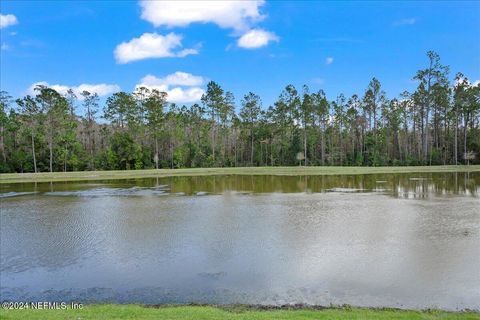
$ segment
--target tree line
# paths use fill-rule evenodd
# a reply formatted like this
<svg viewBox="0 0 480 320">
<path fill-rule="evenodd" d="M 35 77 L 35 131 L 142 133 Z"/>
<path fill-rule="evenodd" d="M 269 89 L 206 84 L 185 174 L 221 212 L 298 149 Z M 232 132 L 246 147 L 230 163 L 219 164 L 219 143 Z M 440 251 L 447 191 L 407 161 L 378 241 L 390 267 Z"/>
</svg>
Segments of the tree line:
<svg viewBox="0 0 480 320">
<path fill-rule="evenodd" d="M 418 86 L 414 92 L 403 92 L 398 98 L 388 99 L 379 80 L 373 78 L 362 95 L 345 96 L 341 93 L 333 102 L 327 99 L 324 91 L 311 92 L 306 85 L 299 90 L 292 85 L 287 85 L 273 104 L 264 108 L 260 97 L 252 91 L 245 95 L 238 106 L 233 94 L 213 81 L 209 82 L 200 102 L 187 107 L 167 102 L 167 93 L 143 87 L 138 88 L 132 93 L 118 92 L 108 97 L 102 109 L 97 94 L 84 91 L 78 97 L 71 89 L 64 95 L 47 86 L 36 86 L 34 95 L 28 95 L 15 101 L 3 90 L 0 96 L 0 172 L 27 172 L 164 168 L 318 165 L 366 166 L 464 164 L 479 163 L 480 143 L 480 84 L 472 85 L 464 74 L 456 74 L 454 82 L 449 83 L 449 68 L 441 64 L 438 54 L 430 51 L 425 69 L 418 70 L 414 76 Z M 76 113 L 80 105 L 83 114 Z"/>
</svg>

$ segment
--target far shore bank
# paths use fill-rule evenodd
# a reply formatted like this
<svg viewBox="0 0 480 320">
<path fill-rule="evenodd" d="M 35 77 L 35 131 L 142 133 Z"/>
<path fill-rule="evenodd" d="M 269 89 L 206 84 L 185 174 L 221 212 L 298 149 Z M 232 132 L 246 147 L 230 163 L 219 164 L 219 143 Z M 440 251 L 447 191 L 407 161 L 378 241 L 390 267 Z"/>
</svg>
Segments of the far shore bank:
<svg viewBox="0 0 480 320">
<path fill-rule="evenodd" d="M 347 175 L 368 174 L 423 173 L 462 172 L 480 172 L 480 165 L 472 165 L 468 166 L 462 165 L 457 166 L 453 165 L 446 166 L 413 166 L 391 167 L 340 167 L 336 166 L 296 167 L 245 167 L 223 168 L 201 168 L 179 169 L 160 169 L 138 170 L 108 171 L 90 171 L 26 173 L 14 173 L 0 174 L 0 184 L 11 183 L 45 182 L 66 181 L 99 180 L 130 179 L 181 176 L 199 176 L 222 175 L 280 175 L 293 176 L 316 175 Z"/>
</svg>

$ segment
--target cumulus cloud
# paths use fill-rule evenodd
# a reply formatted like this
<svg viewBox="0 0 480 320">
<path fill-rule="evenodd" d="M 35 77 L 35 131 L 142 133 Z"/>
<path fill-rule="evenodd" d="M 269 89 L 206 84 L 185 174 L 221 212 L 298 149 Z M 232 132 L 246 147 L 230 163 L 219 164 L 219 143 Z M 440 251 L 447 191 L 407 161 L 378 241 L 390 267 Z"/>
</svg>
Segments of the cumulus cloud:
<svg viewBox="0 0 480 320">
<path fill-rule="evenodd" d="M 81 99 L 81 92 L 86 91 L 92 93 L 96 93 L 100 96 L 104 96 L 112 93 L 120 91 L 120 87 L 115 84 L 81 84 L 77 86 L 69 86 L 57 84 L 51 86 L 48 82 L 43 81 L 37 82 L 31 85 L 27 91 L 27 94 L 34 95 L 38 93 L 34 90 L 36 86 L 41 85 L 46 86 L 55 90 L 64 96 L 70 88 L 76 94 L 79 99 Z"/>
<path fill-rule="evenodd" d="M 394 26 L 413 25 L 416 23 L 416 19 L 414 18 L 405 18 L 407 19 L 403 19 L 395 21 L 393 23 Z"/>
<path fill-rule="evenodd" d="M 327 57 L 325 60 L 325 64 L 329 65 L 333 63 L 334 59 L 333 57 Z"/>
<path fill-rule="evenodd" d="M 185 57 L 189 55 L 194 55 L 198 54 L 198 49 L 190 48 L 188 49 L 184 49 L 180 51 L 176 54 L 176 57 Z"/>
<path fill-rule="evenodd" d="M 200 100 L 205 91 L 201 88 L 193 87 L 195 88 L 185 88 L 177 87 L 166 91 L 167 93 L 167 99 L 169 102 L 182 103 L 191 103 L 196 102 Z"/>
<path fill-rule="evenodd" d="M 261 7 L 265 4 L 265 0 L 253 0 L 249 1 L 239 0 L 228 0 L 218 1 L 212 0 L 200 1 L 196 0 L 184 1 L 158 1 L 140 0 L 141 12 L 141 18 L 151 23 L 156 27 L 164 26 L 169 28 L 176 27 L 186 27 L 195 23 L 212 23 L 224 29 L 233 29 L 233 36 L 242 36 L 237 40 L 237 45 L 242 48 L 250 49 L 259 48 L 265 46 L 272 41 L 279 41 L 279 39 L 274 33 L 259 29 L 255 29 L 255 25 L 266 17 L 261 11 Z M 180 52 L 174 56 L 183 56 L 189 54 L 198 53 L 190 51 L 196 49 L 188 49 Z"/>
<path fill-rule="evenodd" d="M 237 45 L 242 48 L 249 49 L 253 49 L 262 47 L 266 46 L 270 42 L 278 42 L 280 38 L 273 33 L 260 29 L 254 29 L 249 31 L 240 37 L 237 42 Z"/>
<path fill-rule="evenodd" d="M 11 48 L 8 44 L 4 43 L 2 43 L 0 47 L 0 50 L 5 51 L 10 50 Z"/>
<path fill-rule="evenodd" d="M 18 24 L 18 21 L 15 15 L 11 14 L 4 15 L 0 14 L 0 29 L 3 28 Z"/>
<path fill-rule="evenodd" d="M 154 76 L 148 75 L 142 79 L 152 85 L 165 85 L 170 86 L 168 85 L 191 86 L 197 86 L 201 85 L 205 82 L 204 78 L 200 76 L 196 76 L 185 72 L 178 71 L 168 75 L 163 78 L 157 78 Z"/>
<path fill-rule="evenodd" d="M 198 49 L 184 49 L 180 51 L 173 51 L 182 47 L 182 36 L 178 35 L 174 33 L 170 33 L 164 36 L 156 33 L 145 33 L 138 38 L 134 38 L 128 42 L 123 42 L 117 46 L 114 52 L 115 58 L 117 62 L 123 64 L 133 61 L 151 58 L 178 57 L 185 57 L 185 56 L 198 53 Z"/>
<path fill-rule="evenodd" d="M 139 3 L 142 9 L 141 18 L 151 23 L 156 27 L 162 26 L 171 27 L 185 27 L 193 23 L 213 23 L 222 28 L 233 29 L 239 31 L 247 30 L 255 23 L 262 20 L 265 16 L 260 13 L 260 7 L 264 5 L 265 0 L 245 1 L 241 0 L 235 1 L 156 1 L 144 0 Z"/>
<path fill-rule="evenodd" d="M 141 87 L 145 87 L 151 89 L 155 89 L 167 93 L 167 99 L 169 102 L 182 103 L 192 103 L 200 100 L 205 91 L 200 86 L 205 83 L 205 79 L 200 76 L 196 76 L 189 73 L 177 71 L 162 78 L 158 78 L 152 75 L 147 75 L 141 79 L 140 83 L 136 85 L 135 89 Z"/>
</svg>

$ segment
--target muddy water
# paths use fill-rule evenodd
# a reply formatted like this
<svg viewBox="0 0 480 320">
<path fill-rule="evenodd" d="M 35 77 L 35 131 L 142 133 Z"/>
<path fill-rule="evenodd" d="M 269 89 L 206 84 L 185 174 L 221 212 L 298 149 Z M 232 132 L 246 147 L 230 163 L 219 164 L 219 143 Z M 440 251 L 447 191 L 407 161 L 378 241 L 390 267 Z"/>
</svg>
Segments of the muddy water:
<svg viewBox="0 0 480 320">
<path fill-rule="evenodd" d="M 419 174 L 293 177 L 253 176 L 187 177 L 85 182 L 0 185 L 0 300 L 144 303 L 239 303 L 272 304 L 299 303 L 327 305 L 332 303 L 365 306 L 386 306 L 406 308 L 480 309 L 480 173 L 446 173 L 440 174 Z"/>
</svg>

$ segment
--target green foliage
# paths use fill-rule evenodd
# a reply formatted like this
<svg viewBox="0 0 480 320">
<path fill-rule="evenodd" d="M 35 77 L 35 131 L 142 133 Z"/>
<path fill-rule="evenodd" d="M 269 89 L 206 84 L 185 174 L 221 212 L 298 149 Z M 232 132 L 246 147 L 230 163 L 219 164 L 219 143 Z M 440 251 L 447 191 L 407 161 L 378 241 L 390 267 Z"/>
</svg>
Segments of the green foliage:
<svg viewBox="0 0 480 320">
<path fill-rule="evenodd" d="M 87 305 L 80 309 L 74 310 L 70 309 L 62 310 L 35 310 L 31 309 L 19 310 L 0 310 L 1 319 L 53 319 L 170 319 L 174 320 L 207 319 L 243 320 L 250 319 L 278 319 L 282 320 L 297 319 L 328 319 L 332 320 L 347 319 L 355 320 L 366 319 L 396 319 L 400 320 L 441 319 L 445 320 L 454 319 L 460 320 L 464 319 L 469 320 L 478 319 L 479 313 L 474 311 L 456 312 L 451 312 L 435 310 L 416 311 L 384 308 L 385 309 L 365 308 L 357 308 L 348 306 L 324 308 L 306 307 L 295 306 L 279 308 L 258 307 L 246 305 L 229 305 L 221 307 L 212 306 L 176 305 L 157 307 L 152 307 L 137 305 Z"/>
</svg>

